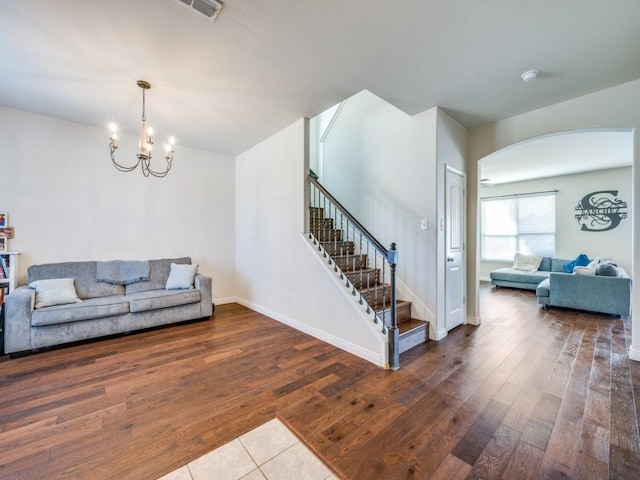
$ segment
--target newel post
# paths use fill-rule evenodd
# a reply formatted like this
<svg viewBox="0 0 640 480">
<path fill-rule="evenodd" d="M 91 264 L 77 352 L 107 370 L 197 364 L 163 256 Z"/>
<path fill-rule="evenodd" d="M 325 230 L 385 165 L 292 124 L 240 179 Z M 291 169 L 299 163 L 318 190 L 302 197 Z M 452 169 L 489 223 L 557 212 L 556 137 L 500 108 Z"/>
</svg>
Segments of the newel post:
<svg viewBox="0 0 640 480">
<path fill-rule="evenodd" d="M 390 307 L 391 323 L 388 329 L 389 353 L 389 364 L 391 369 L 395 370 L 399 369 L 400 364 L 399 359 L 399 335 L 397 319 L 396 296 L 396 280 L 395 276 L 396 272 L 396 266 L 398 258 L 398 253 L 396 249 L 396 244 L 392 242 L 390 249 L 387 254 L 387 258 L 390 268 L 390 273 L 391 303 Z"/>
</svg>

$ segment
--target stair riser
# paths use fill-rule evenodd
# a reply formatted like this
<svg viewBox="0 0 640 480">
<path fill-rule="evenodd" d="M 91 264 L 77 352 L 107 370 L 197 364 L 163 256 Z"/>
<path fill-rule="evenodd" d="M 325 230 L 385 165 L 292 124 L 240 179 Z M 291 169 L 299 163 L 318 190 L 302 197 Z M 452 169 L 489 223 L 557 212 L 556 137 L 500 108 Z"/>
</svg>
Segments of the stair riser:
<svg viewBox="0 0 640 480">
<path fill-rule="evenodd" d="M 342 237 L 342 230 L 328 230 L 322 229 L 324 230 L 309 230 L 314 235 L 316 239 L 322 242 L 329 241 L 340 241 Z"/>
<path fill-rule="evenodd" d="M 380 285 L 373 287 L 362 293 L 363 297 L 372 305 L 375 301 L 378 305 L 382 305 L 383 301 L 386 303 L 390 301 L 391 297 L 391 288 L 387 285 Z"/>
<path fill-rule="evenodd" d="M 368 261 L 366 255 L 355 255 L 347 257 L 335 258 L 333 259 L 339 268 L 344 271 L 352 271 L 359 270 L 363 268 L 367 268 Z"/>
<path fill-rule="evenodd" d="M 373 287 L 377 283 L 378 277 L 378 271 L 365 271 L 361 274 L 358 270 L 357 272 L 346 273 L 347 278 L 349 278 L 350 282 L 354 285 L 356 289 L 368 288 Z"/>
<path fill-rule="evenodd" d="M 412 319 L 411 308 L 411 304 L 406 305 L 402 305 L 397 307 L 397 319 L 398 323 Z M 390 308 L 384 309 L 384 320 L 386 325 L 390 327 L 391 321 L 391 313 Z M 383 311 L 379 311 L 377 314 L 378 318 L 383 319 Z"/>
<path fill-rule="evenodd" d="M 428 341 L 428 329 L 426 325 L 405 333 L 399 337 L 399 352 L 402 353 L 420 344 L 424 343 Z"/>
<path fill-rule="evenodd" d="M 330 218 L 326 218 L 328 219 L 311 219 L 310 222 L 310 230 L 315 231 L 315 230 L 326 229 L 333 229 L 334 227 L 334 219 Z"/>
<path fill-rule="evenodd" d="M 329 255 L 334 256 L 342 256 L 348 254 L 350 255 L 354 253 L 354 244 L 351 242 L 347 243 L 333 242 L 321 242 L 323 247 Z"/>
</svg>

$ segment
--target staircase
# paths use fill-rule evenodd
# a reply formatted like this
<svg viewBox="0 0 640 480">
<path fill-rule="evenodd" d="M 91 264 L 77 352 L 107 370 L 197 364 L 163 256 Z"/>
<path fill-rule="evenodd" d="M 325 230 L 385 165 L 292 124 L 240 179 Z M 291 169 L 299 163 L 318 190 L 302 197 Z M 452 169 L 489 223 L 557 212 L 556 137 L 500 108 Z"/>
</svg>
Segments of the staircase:
<svg viewBox="0 0 640 480">
<path fill-rule="evenodd" d="M 342 217 L 329 209 L 329 215 L 325 215 L 325 208 L 309 206 L 309 233 L 317 244 L 317 248 L 326 258 L 327 264 L 333 268 L 345 282 L 345 286 L 352 289 L 352 294 L 361 305 L 367 304 L 370 309 L 374 311 L 378 320 L 388 328 L 392 326 L 391 297 L 391 286 L 388 282 L 389 277 L 388 264 L 379 258 L 363 237 L 362 233 L 352 233 L 353 225 L 347 219 L 346 226 Z M 428 322 L 412 318 L 410 301 L 396 300 L 396 309 L 400 354 L 428 340 Z M 340 225 L 335 225 L 336 221 L 335 217 L 340 217 Z"/>
</svg>

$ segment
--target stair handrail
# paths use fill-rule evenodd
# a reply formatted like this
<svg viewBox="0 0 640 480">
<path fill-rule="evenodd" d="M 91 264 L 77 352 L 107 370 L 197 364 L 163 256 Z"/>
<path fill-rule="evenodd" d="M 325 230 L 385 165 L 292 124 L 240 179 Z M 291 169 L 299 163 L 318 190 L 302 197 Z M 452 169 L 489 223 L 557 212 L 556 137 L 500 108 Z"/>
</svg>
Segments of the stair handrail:
<svg viewBox="0 0 640 480">
<path fill-rule="evenodd" d="M 308 181 L 318 189 L 331 204 L 347 218 L 347 222 L 351 222 L 366 238 L 371 245 L 378 251 L 389 264 L 390 276 L 390 325 L 386 328 L 388 337 L 388 353 L 389 367 L 394 370 L 399 369 L 399 334 L 397 318 L 396 293 L 396 270 L 398 255 L 396 244 L 392 242 L 389 249 L 385 248 L 337 199 L 317 180 L 317 175 L 311 170 L 308 175 Z M 383 333 L 385 332 L 384 317 L 383 319 Z"/>
<path fill-rule="evenodd" d="M 315 185 L 341 212 L 344 215 L 357 227 L 378 250 L 387 258 L 389 254 L 388 251 L 362 224 L 330 193 L 310 174 L 308 176 L 309 181 Z"/>
</svg>

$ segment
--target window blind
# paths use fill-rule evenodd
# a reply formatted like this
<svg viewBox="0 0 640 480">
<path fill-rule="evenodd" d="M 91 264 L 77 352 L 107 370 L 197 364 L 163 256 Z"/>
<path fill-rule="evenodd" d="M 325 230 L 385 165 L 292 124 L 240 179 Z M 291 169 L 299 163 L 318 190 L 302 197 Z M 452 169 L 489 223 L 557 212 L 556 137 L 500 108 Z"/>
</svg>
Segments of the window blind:
<svg viewBox="0 0 640 480">
<path fill-rule="evenodd" d="M 545 193 L 481 199 L 481 255 L 483 260 L 512 260 L 516 253 L 549 256 L 555 255 L 555 193 Z"/>
</svg>

